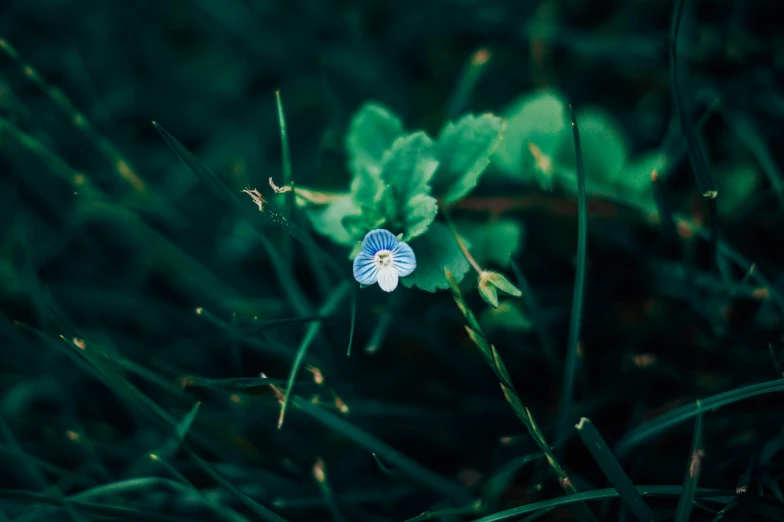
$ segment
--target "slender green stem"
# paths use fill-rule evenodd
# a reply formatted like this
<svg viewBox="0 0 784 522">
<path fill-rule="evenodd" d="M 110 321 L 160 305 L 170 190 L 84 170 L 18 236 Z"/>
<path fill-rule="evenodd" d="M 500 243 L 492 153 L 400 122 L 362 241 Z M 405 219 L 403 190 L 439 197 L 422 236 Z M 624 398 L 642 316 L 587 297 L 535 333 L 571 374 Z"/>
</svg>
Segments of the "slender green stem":
<svg viewBox="0 0 784 522">
<path fill-rule="evenodd" d="M 464 256 L 480 277 L 484 271 L 482 269 L 470 253 L 463 239 L 458 233 L 446 211 L 443 211 L 442 214 L 447 225 L 454 237 Z"/>
<path fill-rule="evenodd" d="M 289 373 L 286 391 L 282 403 L 278 423 L 278 429 L 282 427 L 287 407 L 293 392 L 296 378 L 310 346 L 315 339 L 320 330 L 322 325 L 320 320 L 309 325 L 297 351 Z M 330 315 L 334 311 L 350 289 L 349 283 L 345 280 L 328 298 L 319 310 L 317 315 L 322 316 Z"/>
<path fill-rule="evenodd" d="M 688 522 L 693 506 L 693 502 L 702 465 L 703 452 L 702 445 L 702 408 L 699 400 L 695 403 L 696 411 L 696 417 L 692 443 L 687 464 L 687 468 L 684 475 L 684 490 L 679 499 L 676 512 L 675 522 Z"/>
<path fill-rule="evenodd" d="M 448 121 L 457 118 L 461 114 L 484 71 L 487 64 L 491 58 L 491 53 L 486 49 L 482 48 L 472 54 L 469 61 L 465 65 L 449 103 L 446 115 Z"/>
<path fill-rule="evenodd" d="M 678 37 L 685 0 L 676 0 L 673 12 L 669 45 L 670 61 L 670 78 L 676 110 L 678 114 L 690 161 L 697 185 L 703 196 L 710 199 L 716 198 L 718 190 L 706 161 L 705 156 L 697 136 L 691 117 L 689 109 L 686 105 L 681 92 L 678 77 L 677 50 Z"/>
<path fill-rule="evenodd" d="M 291 155 L 286 122 L 280 91 L 275 91 L 277 110 L 281 141 L 282 162 L 283 170 L 283 183 L 284 187 L 293 187 Z M 295 194 L 294 190 L 289 190 L 285 197 L 285 216 L 287 220 L 294 221 L 295 203 Z M 283 245 L 282 252 L 286 260 L 290 262 L 293 254 L 292 247 L 292 239 L 288 230 L 283 228 Z"/>
<path fill-rule="evenodd" d="M 578 492 L 566 473 L 530 412 L 524 405 L 513 384 L 507 369 L 497 349 L 489 343 L 474 314 L 464 300 L 456 281 L 450 272 L 445 269 L 445 274 L 452 290 L 454 299 L 459 309 L 468 323 L 466 329 L 471 339 L 477 346 L 497 377 L 503 394 L 517 416 L 542 452 L 565 492 L 571 495 Z M 595 520 L 594 516 L 586 506 L 579 504 L 574 508 L 578 517 L 585 520 Z"/>
<path fill-rule="evenodd" d="M 570 424 L 570 418 L 573 399 L 575 377 L 579 355 L 578 351 L 581 332 L 582 313 L 586 266 L 587 234 L 587 208 L 584 167 L 579 132 L 573 107 L 570 105 L 571 122 L 576 156 L 576 165 L 578 196 L 578 238 L 575 281 L 573 295 L 568 342 L 562 387 L 561 400 L 557 439 L 560 440 Z"/>
<path fill-rule="evenodd" d="M 328 479 L 324 462 L 323 460 L 319 458 L 313 468 L 313 474 L 316 481 L 321 490 L 328 508 L 332 515 L 332 519 L 337 522 L 345 522 L 346 520 L 338 508 L 338 505 Z"/>
</svg>

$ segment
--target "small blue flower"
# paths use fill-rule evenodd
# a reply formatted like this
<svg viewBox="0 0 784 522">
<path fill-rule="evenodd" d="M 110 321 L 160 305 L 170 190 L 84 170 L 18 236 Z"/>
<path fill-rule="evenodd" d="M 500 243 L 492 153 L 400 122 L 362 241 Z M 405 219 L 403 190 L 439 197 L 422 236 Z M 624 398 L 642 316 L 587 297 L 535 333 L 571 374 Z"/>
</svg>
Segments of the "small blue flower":
<svg viewBox="0 0 784 522">
<path fill-rule="evenodd" d="M 353 261 L 353 271 L 355 279 L 362 285 L 371 285 L 378 282 L 380 288 L 386 292 L 392 292 L 398 285 L 399 277 L 409 276 L 416 269 L 416 259 L 413 251 L 407 243 L 399 241 L 397 237 L 387 230 L 379 229 L 368 232 L 363 240 L 361 251 Z"/>
</svg>

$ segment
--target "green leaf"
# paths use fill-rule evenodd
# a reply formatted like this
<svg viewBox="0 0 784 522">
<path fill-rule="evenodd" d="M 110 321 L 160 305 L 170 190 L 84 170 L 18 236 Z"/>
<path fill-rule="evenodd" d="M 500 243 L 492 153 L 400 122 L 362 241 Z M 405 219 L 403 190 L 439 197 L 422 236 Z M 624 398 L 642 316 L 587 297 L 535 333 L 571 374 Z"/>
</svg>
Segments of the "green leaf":
<svg viewBox="0 0 784 522">
<path fill-rule="evenodd" d="M 425 232 L 437 213 L 437 201 L 429 196 L 430 188 L 429 183 L 438 165 L 434 144 L 424 132 L 416 132 L 397 139 L 389 150 L 385 153 L 380 178 L 385 187 L 377 194 L 373 208 L 363 208 L 363 213 L 379 212 L 382 218 L 376 221 L 376 226 L 384 225 L 391 230 L 403 229 L 406 239 L 415 238 Z"/>
<path fill-rule="evenodd" d="M 424 194 L 419 194 L 410 200 L 407 206 L 404 220 L 406 233 L 404 237 L 406 241 L 413 239 L 425 233 L 430 225 L 436 217 L 438 210 L 437 202 L 435 198 Z"/>
<path fill-rule="evenodd" d="M 455 202 L 470 192 L 477 184 L 480 177 L 490 162 L 490 157 L 498 145 L 504 125 L 503 119 L 490 114 L 486 114 L 478 117 L 471 115 L 465 116 L 456 123 L 449 123 L 442 131 L 437 143 L 438 156 L 440 165 L 434 180 L 434 188 L 445 203 Z"/>
<path fill-rule="evenodd" d="M 536 163 L 528 143 L 533 144 L 543 156 L 552 160 L 568 133 L 564 112 L 566 104 L 558 93 L 544 91 L 525 95 L 517 99 L 503 114 L 506 125 L 503 136 L 492 158 L 493 163 L 502 171 L 524 181 L 535 180 L 544 187 L 550 187 L 552 183 L 551 177 L 552 172 L 548 173 L 536 168 Z"/>
<path fill-rule="evenodd" d="M 345 245 L 351 245 L 359 239 L 353 232 L 344 225 L 344 220 L 348 217 L 355 218 L 360 218 L 360 209 L 355 205 L 354 198 L 350 195 L 341 195 L 327 205 L 311 209 L 306 210 L 306 214 L 314 229 L 319 233 L 330 238 L 337 243 Z"/>
<path fill-rule="evenodd" d="M 403 284 L 409 288 L 415 286 L 426 291 L 433 292 L 439 289 L 446 289 L 450 287 L 444 272 L 445 267 L 450 271 L 457 282 L 461 281 L 470 267 L 449 229 L 441 223 L 435 223 L 430 226 L 428 233 L 411 242 L 410 245 L 416 255 L 417 267 L 411 276 L 402 279 Z"/>
<path fill-rule="evenodd" d="M 380 177 L 384 155 L 394 142 L 403 132 L 402 122 L 387 109 L 381 105 L 373 103 L 367 103 L 360 108 L 352 119 L 346 141 L 346 145 L 349 157 L 349 167 L 353 175 L 352 192 L 357 202 L 372 205 L 378 193 L 383 187 Z"/>
<path fill-rule="evenodd" d="M 361 214 L 353 214 L 344 216 L 341 221 L 342 225 L 349 234 L 357 241 L 361 241 L 368 231 L 381 227 L 386 223 L 386 219 L 376 208 L 363 206 Z"/>
<path fill-rule="evenodd" d="M 496 288 L 514 297 L 522 297 L 522 292 L 516 287 L 501 273 L 490 271 L 484 271 L 481 278 L 485 280 Z"/>
<path fill-rule="evenodd" d="M 718 207 L 719 215 L 731 220 L 745 205 L 749 203 L 755 193 L 760 187 L 762 180 L 760 173 L 752 164 L 740 164 L 731 168 L 718 166 L 713 168 L 713 172 L 722 194 L 721 203 Z"/>
<path fill-rule="evenodd" d="M 651 174 L 655 170 L 661 173 L 666 167 L 666 160 L 660 152 L 650 152 L 628 161 L 623 167 L 620 174 L 613 185 L 608 187 L 600 194 L 625 203 L 640 209 L 647 214 L 655 215 L 659 213 L 655 202 Z"/>
<path fill-rule="evenodd" d="M 382 167 L 380 176 L 385 185 L 391 188 L 400 208 L 417 195 L 430 193 L 430 181 L 439 164 L 435 154 L 435 147 L 432 141 L 425 132 L 420 131 L 398 138 L 384 155 Z"/>
<path fill-rule="evenodd" d="M 584 108 L 577 115 L 586 180 L 586 190 L 592 194 L 613 197 L 627 159 L 627 144 L 621 129 L 608 114 L 598 109 Z M 559 181 L 565 190 L 576 191 L 575 158 L 574 145 L 569 141 L 564 141 L 555 159 L 556 171 L 560 172 Z M 650 181 L 650 172 L 647 179 Z"/>
<path fill-rule="evenodd" d="M 508 266 L 511 257 L 519 251 L 522 243 L 523 233 L 522 225 L 518 221 L 502 219 L 488 223 L 482 223 L 466 220 L 459 222 L 457 226 L 461 236 L 472 245 L 471 254 L 483 269 L 488 262 L 503 267 Z"/>
</svg>

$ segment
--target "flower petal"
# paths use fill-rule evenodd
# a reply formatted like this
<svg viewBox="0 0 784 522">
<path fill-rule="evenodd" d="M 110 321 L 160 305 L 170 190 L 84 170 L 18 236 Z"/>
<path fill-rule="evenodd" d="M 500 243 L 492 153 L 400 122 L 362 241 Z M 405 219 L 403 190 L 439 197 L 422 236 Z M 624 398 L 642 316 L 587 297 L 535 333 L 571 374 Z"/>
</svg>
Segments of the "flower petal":
<svg viewBox="0 0 784 522">
<path fill-rule="evenodd" d="M 355 258 L 353 264 L 353 273 L 355 278 L 360 284 L 369 285 L 376 283 L 378 276 L 378 267 L 375 262 L 374 255 L 365 253 L 363 249 Z"/>
<path fill-rule="evenodd" d="M 362 249 L 363 252 L 373 255 L 381 250 L 393 250 L 399 242 L 396 236 L 387 230 L 381 229 L 369 231 L 363 240 Z"/>
<path fill-rule="evenodd" d="M 392 292 L 398 285 L 399 276 L 397 270 L 391 265 L 389 266 L 383 267 L 378 270 L 378 284 L 381 289 L 386 292 Z"/>
<path fill-rule="evenodd" d="M 393 251 L 393 259 L 394 265 L 400 277 L 404 277 L 410 275 L 416 268 L 416 257 L 411 247 L 406 242 L 399 242 Z"/>
</svg>

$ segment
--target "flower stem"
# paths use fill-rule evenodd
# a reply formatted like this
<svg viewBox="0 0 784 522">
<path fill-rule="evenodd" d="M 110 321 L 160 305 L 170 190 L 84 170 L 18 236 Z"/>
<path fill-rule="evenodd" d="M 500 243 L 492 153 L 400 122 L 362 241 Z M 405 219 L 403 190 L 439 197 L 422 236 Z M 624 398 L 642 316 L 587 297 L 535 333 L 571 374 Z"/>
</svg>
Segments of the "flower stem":
<svg viewBox="0 0 784 522">
<path fill-rule="evenodd" d="M 498 351 L 488 340 L 475 315 L 465 301 L 456 281 L 450 272 L 445 268 L 445 274 L 451 288 L 455 302 L 467 322 L 466 329 L 471 339 L 476 345 L 498 379 L 503 394 L 514 412 L 520 420 L 539 448 L 544 454 L 547 461 L 557 478 L 560 485 L 567 494 L 574 494 L 578 491 L 573 484 L 529 410 L 524 404 L 513 384 L 507 368 Z M 573 507 L 578 519 L 583 521 L 596 522 L 595 518 L 586 505 L 578 504 Z"/>
<path fill-rule="evenodd" d="M 467 248 L 463 240 L 458 233 L 447 213 L 444 210 L 443 215 L 446 223 L 448 227 L 452 233 L 456 241 L 462 252 L 467 260 L 475 270 L 480 277 L 484 271 L 482 269 L 470 253 Z"/>
</svg>

